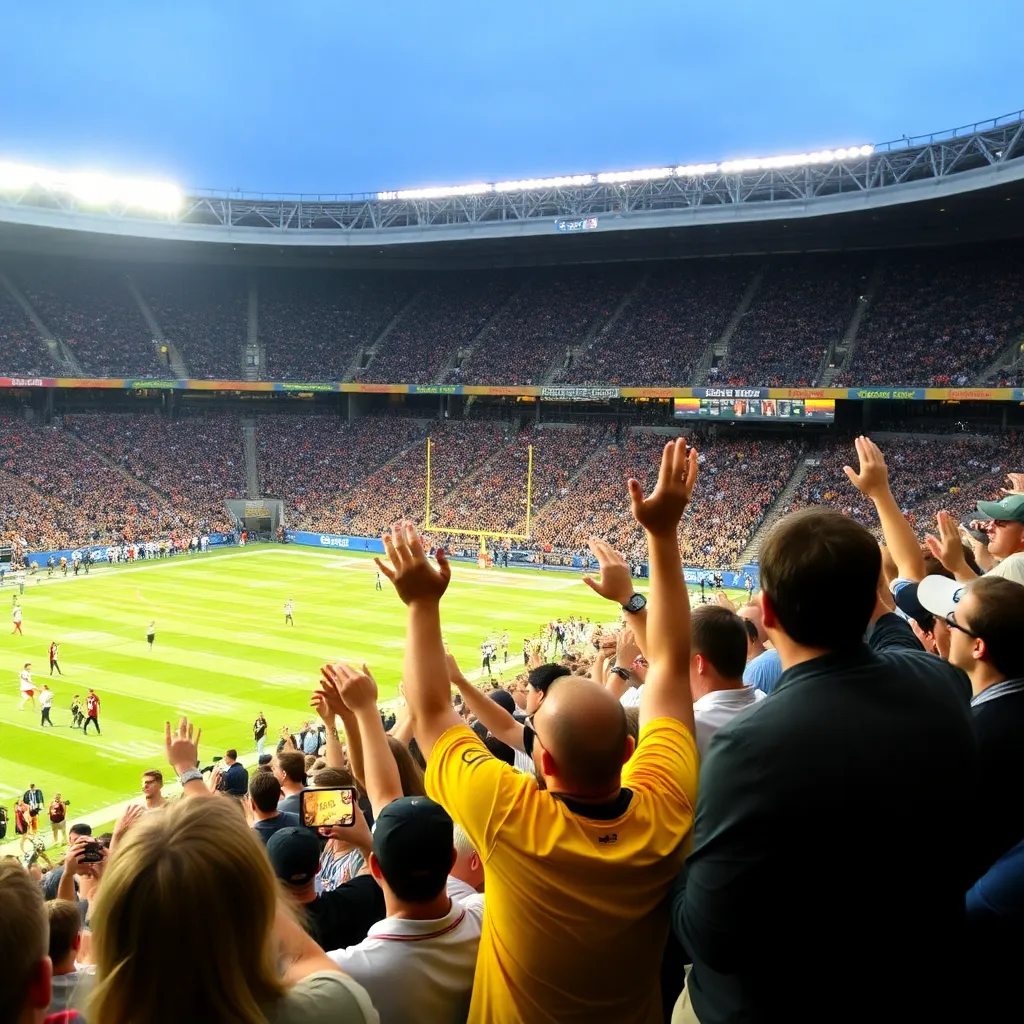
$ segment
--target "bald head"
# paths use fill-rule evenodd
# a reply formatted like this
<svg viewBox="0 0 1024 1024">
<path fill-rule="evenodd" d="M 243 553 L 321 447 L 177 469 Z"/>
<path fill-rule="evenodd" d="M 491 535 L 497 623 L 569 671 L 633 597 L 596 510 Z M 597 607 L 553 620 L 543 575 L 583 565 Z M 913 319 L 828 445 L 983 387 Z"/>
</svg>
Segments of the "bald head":
<svg viewBox="0 0 1024 1024">
<path fill-rule="evenodd" d="M 560 679 L 557 686 L 551 688 L 533 721 L 538 740 L 553 762 L 553 771 L 543 766 L 546 775 L 552 775 L 563 792 L 584 795 L 602 794 L 618 788 L 622 766 L 631 754 L 633 744 L 629 738 L 624 708 L 610 692 L 588 679 L 573 676 Z"/>
</svg>

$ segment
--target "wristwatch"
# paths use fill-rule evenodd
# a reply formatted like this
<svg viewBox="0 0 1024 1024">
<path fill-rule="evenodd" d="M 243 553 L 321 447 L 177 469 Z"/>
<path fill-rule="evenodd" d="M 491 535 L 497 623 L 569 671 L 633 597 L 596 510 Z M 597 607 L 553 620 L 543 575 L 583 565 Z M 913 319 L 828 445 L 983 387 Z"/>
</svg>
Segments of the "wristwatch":
<svg viewBox="0 0 1024 1024">
<path fill-rule="evenodd" d="M 641 594 L 635 592 L 630 598 L 622 607 L 623 611 L 628 613 L 635 614 L 644 609 L 647 603 L 647 599 Z"/>
<path fill-rule="evenodd" d="M 203 773 L 197 769 L 193 768 L 186 771 L 179 776 L 179 783 L 183 786 L 189 782 L 196 781 L 203 781 Z"/>
</svg>

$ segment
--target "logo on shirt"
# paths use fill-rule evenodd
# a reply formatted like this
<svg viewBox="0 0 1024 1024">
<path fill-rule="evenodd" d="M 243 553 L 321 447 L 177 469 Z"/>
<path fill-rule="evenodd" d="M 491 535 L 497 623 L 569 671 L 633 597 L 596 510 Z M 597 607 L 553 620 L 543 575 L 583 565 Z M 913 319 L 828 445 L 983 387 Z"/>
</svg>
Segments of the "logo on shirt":
<svg viewBox="0 0 1024 1024">
<path fill-rule="evenodd" d="M 489 758 L 492 756 L 488 750 L 465 750 L 462 754 L 462 759 L 465 764 L 470 765 Z"/>
<path fill-rule="evenodd" d="M 603 836 L 599 837 L 598 842 L 601 844 L 609 845 L 617 842 L 617 833 L 611 833 Z"/>
</svg>

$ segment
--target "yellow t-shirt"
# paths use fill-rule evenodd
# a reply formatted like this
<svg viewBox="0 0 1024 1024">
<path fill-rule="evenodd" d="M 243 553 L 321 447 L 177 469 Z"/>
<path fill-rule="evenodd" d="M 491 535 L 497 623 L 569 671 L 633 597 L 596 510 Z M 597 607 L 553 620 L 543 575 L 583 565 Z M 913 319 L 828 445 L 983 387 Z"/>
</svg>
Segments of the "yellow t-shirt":
<svg viewBox="0 0 1024 1024">
<path fill-rule="evenodd" d="M 492 756 L 470 727 L 456 726 L 445 732 L 434 747 L 426 770 L 427 795 L 443 805 L 474 843 L 485 864 L 487 906 L 477 962 L 469 1024 L 533 1024 L 606 1021 L 641 1024 L 661 1020 L 659 971 L 668 929 L 666 893 L 681 868 L 697 795 L 698 756 L 691 732 L 675 720 L 662 717 L 644 726 L 636 751 L 623 770 L 622 784 L 633 796 L 620 816 L 610 820 L 584 819 L 528 778 Z"/>
</svg>

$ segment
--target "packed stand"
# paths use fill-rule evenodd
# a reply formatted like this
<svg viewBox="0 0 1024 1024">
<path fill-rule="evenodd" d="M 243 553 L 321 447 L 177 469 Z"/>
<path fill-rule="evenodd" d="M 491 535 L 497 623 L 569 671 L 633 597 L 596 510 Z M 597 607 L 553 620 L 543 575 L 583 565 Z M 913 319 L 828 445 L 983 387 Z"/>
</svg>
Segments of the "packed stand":
<svg viewBox="0 0 1024 1024">
<path fill-rule="evenodd" d="M 21 308 L 0 285 L 0 376 L 33 376 L 52 375 L 54 368 L 44 343 L 33 325 Z"/>
<path fill-rule="evenodd" d="M 244 280 L 227 273 L 175 273 L 165 269 L 158 274 L 136 276 L 137 283 L 165 337 L 178 348 L 191 378 L 204 379 L 238 380 L 242 375 L 243 351 L 247 336 L 247 292 Z"/>
<path fill-rule="evenodd" d="M 747 262 L 690 260 L 656 265 L 615 325 L 606 333 L 600 334 L 559 379 L 570 384 L 654 387 L 690 385 L 694 382 L 694 368 L 707 349 L 721 337 L 754 271 Z"/>
<path fill-rule="evenodd" d="M 974 382 L 1011 342 L 1020 341 L 1024 328 L 1024 261 L 1013 247 L 987 247 L 980 249 L 918 251 L 896 254 L 887 259 L 881 287 L 861 323 L 849 369 L 834 381 L 839 386 L 909 386 L 964 387 Z"/>
<path fill-rule="evenodd" d="M 76 544 L 91 540 L 140 539 L 158 532 L 167 515 L 166 502 L 151 488 L 109 466 L 66 429 L 33 425 L 23 421 L 3 419 L 0 424 L 0 471 L 41 496 L 53 508 L 52 519 L 35 525 L 35 532 L 41 541 L 55 539 L 62 535 L 73 538 Z"/>
<path fill-rule="evenodd" d="M 864 259 L 819 255 L 769 263 L 750 307 L 739 323 L 731 339 L 725 360 L 715 376 L 715 383 L 759 387 L 808 386 L 813 384 L 829 345 L 840 341 L 850 323 L 858 298 L 865 288 L 869 265 Z"/>
<path fill-rule="evenodd" d="M 73 267 L 50 266 L 15 272 L 14 276 L 38 315 L 54 336 L 65 344 L 80 365 L 85 375 L 100 378 L 152 378 L 167 374 L 167 369 L 159 364 L 154 340 L 121 272 L 108 272 L 77 264 Z"/>
<path fill-rule="evenodd" d="M 557 503 L 569 494 L 576 475 L 596 451 L 614 435 L 614 427 L 580 425 L 563 427 L 525 428 L 506 435 L 500 446 L 474 476 L 465 483 L 444 495 L 434 506 L 431 519 L 435 534 L 442 534 L 445 528 L 478 530 L 513 535 L 526 535 L 526 509 L 531 445 L 533 449 L 531 497 L 532 515 L 552 502 Z"/>
<path fill-rule="evenodd" d="M 69 416 L 66 422 L 84 444 L 123 467 L 127 473 L 166 497 L 161 502 L 161 522 L 170 530 L 230 532 L 234 523 L 224 507 L 224 499 L 245 497 L 245 457 L 242 427 L 238 416 L 222 413 L 183 416 L 172 419 L 155 414 L 88 414 Z"/>
<path fill-rule="evenodd" d="M 351 492 L 393 456 L 425 437 L 425 430 L 414 421 L 392 416 L 366 416 L 350 422 L 342 422 L 334 415 L 302 416 L 266 415 L 257 420 L 257 452 L 261 478 L 261 494 L 285 498 L 288 526 L 301 530 L 343 532 L 344 517 L 350 513 Z"/>
<path fill-rule="evenodd" d="M 366 478 L 346 496 L 342 508 L 341 519 L 346 533 L 374 536 L 379 534 L 383 525 L 401 518 L 413 518 L 422 524 L 425 512 L 426 482 L 426 437 L 418 437 L 414 443 Z M 450 492 L 477 474 L 497 448 L 505 442 L 506 430 L 504 425 L 489 421 L 445 421 L 432 424 L 428 433 L 431 443 L 431 499 L 435 506 Z"/>
<path fill-rule="evenodd" d="M 637 281 L 640 273 L 635 267 L 595 267 L 564 270 L 554 269 L 526 277 L 510 304 L 464 362 L 449 372 L 447 381 L 478 385 L 532 385 L 542 383 L 548 373 L 556 371 L 563 365 L 569 349 L 582 343 L 591 330 L 599 330 L 601 322 L 609 318 Z"/>
<path fill-rule="evenodd" d="M 83 536 L 84 522 L 59 499 L 49 498 L 37 492 L 20 477 L 6 471 L 0 471 L 0 546 L 14 545 L 31 549 L 61 549 L 79 543 Z M 0 419 L 0 434 L 7 443 L 16 443 L 17 434 L 8 432 L 6 424 Z M 14 460 L 4 456 L 2 466 L 12 464 Z"/>
<path fill-rule="evenodd" d="M 914 438 L 891 435 L 878 442 L 885 445 L 887 462 L 893 475 L 892 492 L 903 514 L 915 529 L 932 529 L 935 514 L 942 508 L 968 518 L 978 497 L 987 498 L 997 493 L 1005 475 L 1024 462 L 1024 440 L 1015 435 L 994 437 L 958 435 L 954 437 Z M 829 505 L 877 533 L 880 528 L 872 503 L 850 487 L 843 467 L 850 464 L 850 441 L 834 441 L 823 449 L 808 451 L 807 456 L 818 464 L 809 467 L 791 506 L 793 510 L 812 505 Z"/>
<path fill-rule="evenodd" d="M 414 293 L 418 283 L 408 278 L 307 271 L 300 274 L 266 275 L 259 285 L 259 338 L 266 355 L 265 376 L 272 380 L 339 381 L 344 379 L 360 349 L 371 344 Z"/>
<path fill-rule="evenodd" d="M 437 380 L 446 363 L 461 349 L 470 344 L 494 313 L 506 300 L 515 284 L 513 278 L 487 273 L 455 274 L 453 279 L 425 279 L 423 293 L 412 308 L 405 312 L 366 368 L 355 373 L 356 381 L 381 383 L 430 383 Z"/>
<path fill-rule="evenodd" d="M 688 519 L 682 552 L 687 564 L 726 565 L 734 563 L 793 472 L 801 447 L 795 442 L 752 438 L 741 440 L 706 440 L 701 447 L 700 503 Z M 632 431 L 607 446 L 607 453 L 590 461 L 569 493 L 543 510 L 534 520 L 532 532 L 547 552 L 585 553 L 590 535 L 600 536 L 619 549 L 632 563 L 646 558 L 643 535 L 617 499 L 625 480 L 634 477 L 645 485 L 649 465 L 665 443 L 665 435 Z"/>
</svg>

